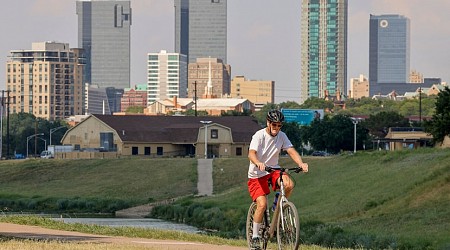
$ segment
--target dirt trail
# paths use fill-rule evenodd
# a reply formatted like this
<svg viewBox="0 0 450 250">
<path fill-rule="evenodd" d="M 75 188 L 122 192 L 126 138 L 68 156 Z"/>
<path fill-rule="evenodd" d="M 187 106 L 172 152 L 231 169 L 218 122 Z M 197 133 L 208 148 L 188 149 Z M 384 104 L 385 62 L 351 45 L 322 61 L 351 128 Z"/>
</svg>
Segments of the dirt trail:
<svg viewBox="0 0 450 250">
<path fill-rule="evenodd" d="M 172 250 L 243 250 L 248 248 L 242 247 L 237 247 L 221 245 L 215 245 L 202 243 L 167 240 L 158 240 L 142 238 L 135 238 L 121 237 L 98 235 L 67 231 L 50 229 L 34 226 L 20 225 L 8 223 L 0 223 L 0 235 L 28 239 L 53 240 L 72 242 L 108 243 L 123 244 L 144 246 L 148 246 L 150 248 L 154 248 Z"/>
</svg>

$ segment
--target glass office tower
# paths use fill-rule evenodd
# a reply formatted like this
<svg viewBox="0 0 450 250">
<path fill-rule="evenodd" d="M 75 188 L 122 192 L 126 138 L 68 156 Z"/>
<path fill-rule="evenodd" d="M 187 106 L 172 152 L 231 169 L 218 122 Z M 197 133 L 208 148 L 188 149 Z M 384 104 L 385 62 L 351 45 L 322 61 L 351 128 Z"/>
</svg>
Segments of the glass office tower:
<svg viewBox="0 0 450 250">
<path fill-rule="evenodd" d="M 100 0 L 78 0 L 76 3 L 76 12 L 78 16 L 78 46 L 84 49 L 87 61 L 85 71 L 85 82 L 103 87 L 128 88 L 130 85 L 130 38 L 131 12 L 130 1 Z"/>
<path fill-rule="evenodd" d="M 370 30 L 369 45 L 369 79 L 370 85 L 376 84 L 403 83 L 407 83 L 409 80 L 410 62 L 410 22 L 408 18 L 400 15 L 370 15 L 370 22 L 369 26 Z"/>
<path fill-rule="evenodd" d="M 226 65 L 227 57 L 227 0 L 175 0 L 175 52 L 186 55 L 189 63 L 194 63 L 199 58 L 216 58 L 221 59 Z"/>
<path fill-rule="evenodd" d="M 308 98 L 313 97 L 324 98 L 327 93 L 330 96 L 335 96 L 347 93 L 347 30 L 348 0 L 302 0 L 301 31 L 301 82 L 300 103 L 304 103 Z"/>
</svg>

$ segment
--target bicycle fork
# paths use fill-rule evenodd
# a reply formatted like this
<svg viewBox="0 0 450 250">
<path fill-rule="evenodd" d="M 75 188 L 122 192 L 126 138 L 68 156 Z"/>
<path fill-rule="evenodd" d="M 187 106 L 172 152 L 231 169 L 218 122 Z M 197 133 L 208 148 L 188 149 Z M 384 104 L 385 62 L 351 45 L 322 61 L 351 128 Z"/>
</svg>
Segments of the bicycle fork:
<svg viewBox="0 0 450 250">
<path fill-rule="evenodd" d="M 278 217 L 281 216 L 283 217 L 283 212 L 282 208 L 280 211 L 280 208 L 286 200 L 284 187 L 282 177 L 283 174 L 281 172 L 280 177 L 280 196 L 277 202 L 277 204 L 274 212 L 273 213 L 272 222 L 269 229 L 269 233 L 270 237 L 273 237 L 274 236 L 276 227 L 276 223 L 278 222 Z M 283 230 L 284 228 L 284 220 L 281 220 L 282 226 Z"/>
</svg>

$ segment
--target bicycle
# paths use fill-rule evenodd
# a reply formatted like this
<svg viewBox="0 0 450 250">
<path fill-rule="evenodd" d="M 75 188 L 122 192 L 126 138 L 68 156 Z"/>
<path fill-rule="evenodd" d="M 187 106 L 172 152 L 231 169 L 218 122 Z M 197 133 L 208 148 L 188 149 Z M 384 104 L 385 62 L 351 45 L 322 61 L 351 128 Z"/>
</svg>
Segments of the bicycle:
<svg viewBox="0 0 450 250">
<path fill-rule="evenodd" d="M 270 207 L 268 202 L 264 215 L 262 224 L 260 228 L 261 241 L 260 244 L 260 249 L 265 250 L 270 239 L 274 237 L 276 231 L 278 250 L 289 249 L 297 250 L 300 243 L 300 230 L 298 214 L 296 206 L 288 200 L 285 194 L 284 186 L 282 176 L 284 174 L 288 171 L 293 170 L 297 173 L 303 170 L 297 167 L 293 168 L 272 168 L 267 166 L 265 171 L 280 170 L 280 195 L 279 195 L 275 210 L 273 211 L 272 222 L 270 219 Z M 251 249 L 253 229 L 253 216 L 257 206 L 255 202 L 252 202 L 247 213 L 246 228 L 246 236 L 249 249 Z M 269 197 L 266 194 L 266 199 Z"/>
</svg>

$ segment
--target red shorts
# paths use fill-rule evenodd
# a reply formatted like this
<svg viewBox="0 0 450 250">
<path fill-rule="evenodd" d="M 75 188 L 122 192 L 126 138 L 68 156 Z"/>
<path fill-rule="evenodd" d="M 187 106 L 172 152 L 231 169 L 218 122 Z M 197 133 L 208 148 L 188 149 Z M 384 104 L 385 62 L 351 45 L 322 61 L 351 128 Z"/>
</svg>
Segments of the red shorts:
<svg viewBox="0 0 450 250">
<path fill-rule="evenodd" d="M 271 172 L 267 175 L 259 178 L 248 179 L 248 190 L 253 201 L 254 201 L 260 196 L 267 195 L 270 193 L 269 184 L 269 179 L 270 179 L 272 187 L 274 191 L 278 189 L 278 187 L 277 180 L 278 180 L 280 176 L 280 170 L 276 170 Z"/>
</svg>

